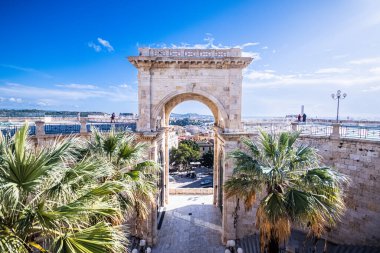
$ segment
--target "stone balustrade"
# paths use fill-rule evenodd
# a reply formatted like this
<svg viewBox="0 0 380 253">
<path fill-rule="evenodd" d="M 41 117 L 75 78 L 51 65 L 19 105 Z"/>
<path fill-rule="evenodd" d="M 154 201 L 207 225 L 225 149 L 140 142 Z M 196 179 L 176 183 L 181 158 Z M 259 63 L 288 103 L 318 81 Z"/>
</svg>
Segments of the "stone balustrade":
<svg viewBox="0 0 380 253">
<path fill-rule="evenodd" d="M 166 48 L 161 49 L 143 48 L 139 48 L 139 56 L 143 56 L 164 57 L 187 57 L 185 58 L 192 57 L 196 58 L 203 57 L 213 58 L 230 57 L 241 57 L 241 49 L 237 48 L 221 49 L 188 49 L 184 48 L 172 49 L 164 49 Z"/>
<path fill-rule="evenodd" d="M 170 194 L 177 195 L 175 194 L 184 195 L 212 195 L 213 193 L 213 188 L 169 188 L 169 194 Z"/>
<path fill-rule="evenodd" d="M 332 139 L 339 139 L 343 138 L 350 139 L 363 139 L 375 141 L 380 141 L 380 125 L 358 125 L 335 123 L 304 123 L 300 122 L 284 123 L 275 123 L 268 122 L 264 123 L 243 123 L 244 132 L 250 134 L 254 133 L 258 134 L 260 130 L 270 133 L 276 134 L 287 131 L 300 131 L 302 136 L 319 136 L 328 137 Z"/>
</svg>

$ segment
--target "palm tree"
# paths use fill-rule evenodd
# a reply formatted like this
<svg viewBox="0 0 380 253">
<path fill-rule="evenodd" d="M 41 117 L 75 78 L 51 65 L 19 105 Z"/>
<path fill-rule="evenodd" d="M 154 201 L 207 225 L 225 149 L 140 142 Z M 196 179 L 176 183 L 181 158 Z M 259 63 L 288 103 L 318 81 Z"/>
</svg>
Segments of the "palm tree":
<svg viewBox="0 0 380 253">
<path fill-rule="evenodd" d="M 133 234 L 138 237 L 143 237 L 142 231 L 138 231 L 141 227 L 141 223 L 147 216 L 150 212 L 152 207 L 156 200 L 158 176 L 160 168 L 154 161 L 144 159 L 148 151 L 148 147 L 146 143 L 138 142 L 135 134 L 128 132 L 116 132 L 114 128 L 108 133 L 102 133 L 93 127 L 91 139 L 88 144 L 87 150 L 92 156 L 103 157 L 111 168 L 112 172 L 109 178 L 123 183 L 127 190 L 119 194 L 119 204 L 123 211 L 123 213 L 126 217 L 135 221 L 135 230 Z"/>
<path fill-rule="evenodd" d="M 257 194 L 262 194 L 263 198 L 259 200 L 256 216 L 256 224 L 260 233 L 261 252 L 266 247 L 270 253 L 279 252 L 279 243 L 287 240 L 291 233 L 291 226 L 298 226 L 308 229 L 308 235 L 319 238 L 324 232 L 326 228 L 334 226 L 345 210 L 343 199 L 343 187 L 348 179 L 331 168 L 320 166 L 320 158 L 315 149 L 301 144 L 297 145 L 298 132 L 290 133 L 286 132 L 278 135 L 271 135 L 261 131 L 257 141 L 253 141 L 247 138 L 242 138 L 244 149 L 234 151 L 228 155 L 236 162 L 232 177 L 224 183 L 227 198 L 235 196 L 244 201 L 246 210 L 250 210 L 256 201 Z"/>
<path fill-rule="evenodd" d="M 125 191 L 124 183 L 113 180 L 108 180 L 112 172 L 111 168 L 100 159 L 92 157 L 83 157 L 80 153 L 81 141 L 75 138 L 67 138 L 61 142 L 56 141 L 42 148 L 35 148 L 27 139 L 28 126 L 26 125 L 19 130 L 13 138 L 6 138 L 0 134 L 0 251 L 5 253 L 21 252 L 37 252 L 80 253 L 97 252 L 101 253 L 112 252 L 126 252 L 126 241 L 125 230 L 122 225 L 123 217 L 117 201 L 118 193 Z"/>
</svg>

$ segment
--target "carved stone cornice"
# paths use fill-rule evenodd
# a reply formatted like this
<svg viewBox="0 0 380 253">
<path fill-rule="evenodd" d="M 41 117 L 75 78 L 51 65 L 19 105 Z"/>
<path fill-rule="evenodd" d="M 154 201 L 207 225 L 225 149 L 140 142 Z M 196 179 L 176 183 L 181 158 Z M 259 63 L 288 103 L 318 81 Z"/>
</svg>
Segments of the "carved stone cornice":
<svg viewBox="0 0 380 253">
<path fill-rule="evenodd" d="M 241 69 L 246 67 L 252 62 L 253 58 L 249 57 L 200 57 L 196 58 L 192 57 L 165 57 L 143 56 L 131 56 L 127 59 L 137 68 L 187 68 L 207 68 L 222 69 L 237 68 Z"/>
</svg>

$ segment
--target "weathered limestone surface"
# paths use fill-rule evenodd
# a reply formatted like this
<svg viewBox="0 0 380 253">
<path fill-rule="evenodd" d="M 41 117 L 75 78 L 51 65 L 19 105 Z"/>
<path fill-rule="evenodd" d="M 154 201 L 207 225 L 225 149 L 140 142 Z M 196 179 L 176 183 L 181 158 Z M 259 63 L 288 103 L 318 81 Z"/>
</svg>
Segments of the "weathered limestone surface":
<svg viewBox="0 0 380 253">
<path fill-rule="evenodd" d="M 346 139 L 335 139 L 312 137 L 303 137 L 302 141 L 310 144 L 318 149 L 323 158 L 323 162 L 327 165 L 335 168 L 340 172 L 351 177 L 351 183 L 349 184 L 345 200 L 347 206 L 347 210 L 342 220 L 337 227 L 329 235 L 330 239 L 340 243 L 380 246 L 380 155 L 380 142 L 373 141 Z"/>
<path fill-rule="evenodd" d="M 155 131 L 158 127 L 168 125 L 168 122 L 170 113 L 175 106 L 182 102 L 190 100 L 195 100 L 203 103 L 208 106 L 214 115 L 217 125 L 222 127 L 227 131 L 235 131 L 240 129 L 241 125 L 241 105 L 242 69 L 246 67 L 252 60 L 252 58 L 246 57 L 241 57 L 241 49 L 207 50 L 181 49 L 153 49 L 141 48 L 139 56 L 128 57 L 129 61 L 138 69 L 139 97 L 139 117 L 137 127 L 138 131 Z"/>
<path fill-rule="evenodd" d="M 231 175 L 233 166 L 232 161 L 225 161 L 225 148 L 230 151 L 235 148 L 238 138 L 234 137 L 226 142 L 220 133 L 232 133 L 241 131 L 242 69 L 248 66 L 253 59 L 249 57 L 241 57 L 241 49 L 209 49 L 205 50 L 191 49 L 160 49 L 140 48 L 138 56 L 127 57 L 129 61 L 138 69 L 138 76 L 139 116 L 137 124 L 137 131 L 145 134 L 159 132 L 161 137 L 157 138 L 156 152 L 162 152 L 163 176 L 162 193 L 164 205 L 169 204 L 168 176 L 169 166 L 169 137 L 168 129 L 170 113 L 177 105 L 185 101 L 192 100 L 198 101 L 208 106 L 215 118 L 215 144 L 214 149 L 216 166 L 214 168 L 214 204 L 223 207 L 223 233 L 222 237 L 223 241 L 237 238 L 234 220 L 231 215 L 236 205 L 233 199 L 226 199 L 223 195 L 222 186 L 225 179 Z"/>
</svg>

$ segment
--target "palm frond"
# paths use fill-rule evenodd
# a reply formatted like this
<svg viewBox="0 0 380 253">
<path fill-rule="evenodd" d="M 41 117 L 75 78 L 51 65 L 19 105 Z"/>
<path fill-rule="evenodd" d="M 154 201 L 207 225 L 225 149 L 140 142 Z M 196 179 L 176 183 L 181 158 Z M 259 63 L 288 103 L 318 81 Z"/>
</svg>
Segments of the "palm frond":
<svg viewBox="0 0 380 253">
<path fill-rule="evenodd" d="M 243 175 L 235 176 L 230 178 L 225 182 L 224 187 L 225 192 L 227 198 L 232 198 L 230 197 L 237 196 L 243 199 L 245 206 L 246 210 L 251 209 L 256 200 L 256 195 L 262 191 L 263 187 L 263 182 L 255 178 L 255 177 Z"/>
<path fill-rule="evenodd" d="M 102 222 L 91 227 L 77 231 L 71 232 L 63 235 L 55 239 L 53 246 L 53 251 L 57 253 L 119 253 L 126 252 L 126 242 L 127 244 L 126 236 L 122 228 L 123 227 L 114 227 Z"/>
<path fill-rule="evenodd" d="M 28 253 L 30 249 L 23 240 L 12 231 L 12 229 L 2 224 L 0 224 L 0 251 L 4 253 L 16 253 L 14 252 L 21 253 Z"/>
<path fill-rule="evenodd" d="M 225 182 L 224 187 L 227 197 L 235 196 L 244 200 L 247 209 L 251 208 L 255 200 L 256 194 L 263 194 L 264 198 L 260 201 L 256 215 L 257 225 L 260 231 L 260 239 L 262 248 L 271 240 L 284 241 L 290 236 L 290 228 L 293 223 L 304 228 L 308 227 L 310 235 L 320 236 L 326 226 L 334 226 L 341 217 L 345 209 L 343 198 L 343 191 L 348 182 L 347 177 L 327 167 L 320 167 L 319 164 L 321 159 L 316 150 L 310 146 L 298 143 L 299 132 L 291 133 L 287 132 L 272 135 L 260 130 L 258 140 L 254 141 L 244 138 L 242 139 L 243 149 L 230 152 L 229 157 L 234 160 L 234 169 L 231 178 Z"/>
</svg>

